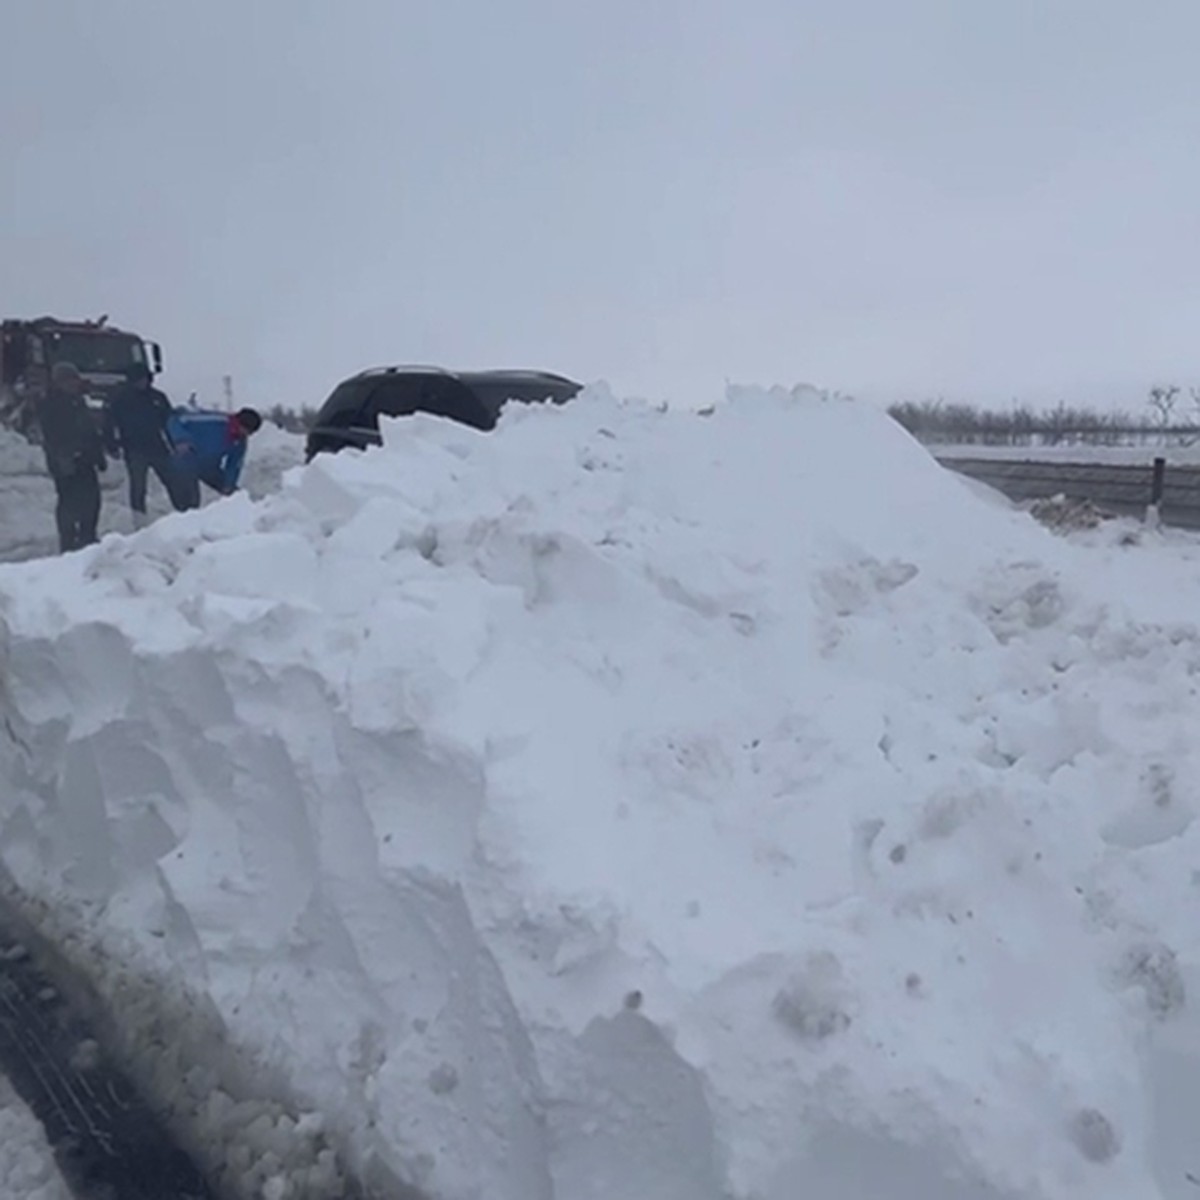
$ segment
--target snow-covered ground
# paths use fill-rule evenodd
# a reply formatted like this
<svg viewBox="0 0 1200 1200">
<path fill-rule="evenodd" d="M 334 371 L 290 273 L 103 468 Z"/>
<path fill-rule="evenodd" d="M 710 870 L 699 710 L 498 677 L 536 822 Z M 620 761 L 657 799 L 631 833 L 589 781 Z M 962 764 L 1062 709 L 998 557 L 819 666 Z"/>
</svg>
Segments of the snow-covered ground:
<svg viewBox="0 0 1200 1200">
<path fill-rule="evenodd" d="M 333 1151 L 367 1182 L 406 1181 L 437 1200 L 860 1200 L 1184 1200 L 1200 1175 L 1200 926 L 1198 543 L 1117 523 L 1065 539 L 950 473 L 876 409 L 838 398 L 735 390 L 715 413 L 659 412 L 593 391 L 565 408 L 513 411 L 490 436 L 424 417 L 389 424 L 383 450 L 318 460 L 260 504 L 239 496 L 65 558 L 0 568 L 0 863 L 27 895 L 27 910 L 110 999 L 131 1059 L 187 1136 L 255 1195 L 335 1195 Z"/>
</svg>

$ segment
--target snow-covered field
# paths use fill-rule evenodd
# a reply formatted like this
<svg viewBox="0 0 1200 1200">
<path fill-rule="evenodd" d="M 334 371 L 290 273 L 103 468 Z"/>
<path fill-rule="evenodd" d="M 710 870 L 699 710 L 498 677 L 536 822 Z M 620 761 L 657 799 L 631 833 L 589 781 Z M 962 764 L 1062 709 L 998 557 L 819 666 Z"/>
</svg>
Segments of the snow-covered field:
<svg viewBox="0 0 1200 1200">
<path fill-rule="evenodd" d="M 735 389 L 716 413 L 659 412 L 593 391 L 566 408 L 513 411 L 490 436 L 424 417 L 389 424 L 383 450 L 317 461 L 259 504 L 240 496 L 65 558 L 0 568 L 0 864 L 28 896 L 27 909 L 110 998 L 128 1051 L 178 1127 L 254 1195 L 336 1195 L 334 1154 L 384 1194 L 399 1179 L 440 1200 L 1067 1200 L 1183 1200 L 1200 1176 L 1199 695 L 1197 541 L 1119 523 L 1065 539 L 946 471 L 877 409 L 846 400 Z"/>
</svg>

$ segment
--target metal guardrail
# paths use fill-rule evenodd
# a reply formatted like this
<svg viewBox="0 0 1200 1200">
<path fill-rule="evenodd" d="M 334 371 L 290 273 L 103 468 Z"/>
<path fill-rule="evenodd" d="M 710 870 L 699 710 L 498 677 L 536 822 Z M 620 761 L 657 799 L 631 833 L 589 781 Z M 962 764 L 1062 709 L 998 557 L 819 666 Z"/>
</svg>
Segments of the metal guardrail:
<svg viewBox="0 0 1200 1200">
<path fill-rule="evenodd" d="M 1143 517 L 1150 506 L 1157 503 L 1159 518 L 1163 524 L 1200 530 L 1200 467 L 1170 466 L 1160 457 L 1141 465 L 1120 465 L 1097 463 L 1071 463 L 985 459 L 938 454 L 936 459 L 945 467 L 989 485 L 1017 502 L 1049 498 L 1060 495 L 1087 502 L 1116 515 Z"/>
</svg>

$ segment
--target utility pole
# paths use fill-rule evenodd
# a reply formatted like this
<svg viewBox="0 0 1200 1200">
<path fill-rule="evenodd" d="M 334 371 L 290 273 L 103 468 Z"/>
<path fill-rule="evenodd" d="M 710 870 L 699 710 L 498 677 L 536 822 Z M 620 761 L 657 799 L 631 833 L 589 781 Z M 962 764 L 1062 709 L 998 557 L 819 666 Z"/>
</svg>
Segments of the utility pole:
<svg viewBox="0 0 1200 1200">
<path fill-rule="evenodd" d="M 233 383 L 232 376 L 227 374 L 223 376 L 223 387 L 226 406 L 226 410 L 232 412 L 233 410 Z"/>
</svg>

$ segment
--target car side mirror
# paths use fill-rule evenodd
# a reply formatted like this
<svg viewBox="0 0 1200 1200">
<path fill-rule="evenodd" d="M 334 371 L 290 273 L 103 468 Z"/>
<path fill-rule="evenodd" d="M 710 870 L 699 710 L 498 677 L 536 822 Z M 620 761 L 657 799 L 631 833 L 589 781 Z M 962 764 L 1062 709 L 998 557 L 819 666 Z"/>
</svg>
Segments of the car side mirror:
<svg viewBox="0 0 1200 1200">
<path fill-rule="evenodd" d="M 150 343 L 150 347 L 153 373 L 159 374 L 163 371 L 161 349 L 158 343 Z"/>
</svg>

